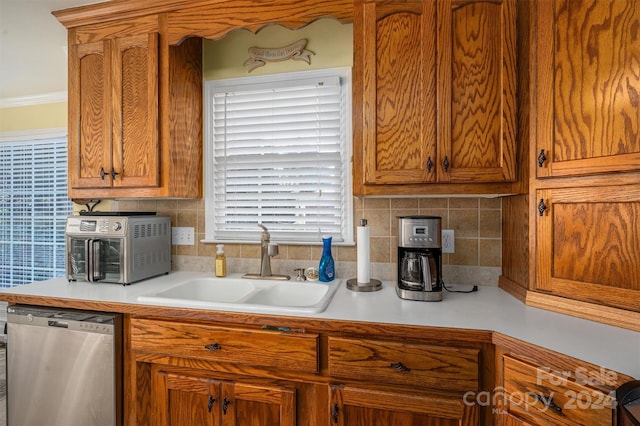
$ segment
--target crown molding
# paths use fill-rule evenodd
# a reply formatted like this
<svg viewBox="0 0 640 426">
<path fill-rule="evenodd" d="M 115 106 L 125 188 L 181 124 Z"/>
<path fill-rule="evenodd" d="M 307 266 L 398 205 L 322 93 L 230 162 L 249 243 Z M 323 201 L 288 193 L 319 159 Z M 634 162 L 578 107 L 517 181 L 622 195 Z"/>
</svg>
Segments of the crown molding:
<svg viewBox="0 0 640 426">
<path fill-rule="evenodd" d="M 27 106 L 62 102 L 66 102 L 68 98 L 67 91 L 61 91 L 57 92 L 54 92 L 42 94 L 4 98 L 0 98 L 0 108 L 7 108 Z"/>
</svg>

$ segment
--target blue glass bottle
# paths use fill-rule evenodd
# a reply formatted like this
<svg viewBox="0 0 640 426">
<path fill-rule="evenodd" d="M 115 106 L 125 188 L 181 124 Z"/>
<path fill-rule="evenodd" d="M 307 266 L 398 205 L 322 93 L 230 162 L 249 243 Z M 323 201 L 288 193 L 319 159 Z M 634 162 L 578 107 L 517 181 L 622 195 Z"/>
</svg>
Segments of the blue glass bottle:
<svg viewBox="0 0 640 426">
<path fill-rule="evenodd" d="M 324 282 L 330 282 L 334 280 L 335 276 L 335 269 L 334 260 L 331 253 L 331 247 L 332 237 L 323 237 L 323 251 L 319 266 L 319 281 Z"/>
</svg>

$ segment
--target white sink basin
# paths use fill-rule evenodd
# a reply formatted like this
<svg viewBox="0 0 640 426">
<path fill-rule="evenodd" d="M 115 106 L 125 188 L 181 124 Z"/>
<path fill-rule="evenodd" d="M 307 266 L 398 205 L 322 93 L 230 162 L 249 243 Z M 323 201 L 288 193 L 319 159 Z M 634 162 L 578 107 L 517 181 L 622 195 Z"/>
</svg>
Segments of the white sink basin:
<svg viewBox="0 0 640 426">
<path fill-rule="evenodd" d="M 166 305 L 198 308 L 280 312 L 302 312 L 315 313 L 324 311 L 338 288 L 344 281 L 335 279 L 332 283 L 287 281 L 253 280 L 237 278 L 212 278 L 198 278 L 186 281 L 169 288 L 137 297 L 139 302 L 148 302 Z"/>
</svg>

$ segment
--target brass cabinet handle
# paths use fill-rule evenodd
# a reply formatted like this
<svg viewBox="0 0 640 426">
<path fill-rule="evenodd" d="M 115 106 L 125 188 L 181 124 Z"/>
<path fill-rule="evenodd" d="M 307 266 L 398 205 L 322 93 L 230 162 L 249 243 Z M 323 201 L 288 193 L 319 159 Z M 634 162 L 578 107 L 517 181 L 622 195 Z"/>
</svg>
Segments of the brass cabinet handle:
<svg viewBox="0 0 640 426">
<path fill-rule="evenodd" d="M 107 175 L 106 172 L 105 172 L 103 167 L 101 167 L 100 172 L 100 176 L 103 181 Z"/>
<path fill-rule="evenodd" d="M 216 398 L 211 395 L 209 395 L 208 406 L 208 412 L 211 413 L 213 406 L 216 400 Z"/>
<path fill-rule="evenodd" d="M 112 180 L 115 180 L 116 176 L 120 174 L 119 173 L 115 171 L 116 170 L 112 167 L 110 174 L 112 178 Z"/>
<path fill-rule="evenodd" d="M 232 402 L 226 398 L 226 396 L 225 395 L 222 406 L 224 416 L 225 415 L 227 414 L 228 405 Z"/>
<path fill-rule="evenodd" d="M 444 172 L 448 172 L 450 163 L 447 156 L 445 156 L 443 163 L 443 168 Z"/>
</svg>

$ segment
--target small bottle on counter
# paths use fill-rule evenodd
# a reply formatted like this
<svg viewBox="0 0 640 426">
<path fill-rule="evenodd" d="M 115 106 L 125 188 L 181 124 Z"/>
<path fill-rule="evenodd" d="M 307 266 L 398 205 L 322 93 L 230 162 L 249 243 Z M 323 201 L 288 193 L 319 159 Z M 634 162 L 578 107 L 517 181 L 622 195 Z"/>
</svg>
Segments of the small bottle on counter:
<svg viewBox="0 0 640 426">
<path fill-rule="evenodd" d="M 215 261 L 215 273 L 216 277 L 226 277 L 226 257 L 224 251 L 224 244 L 217 244 L 217 249 Z"/>
<path fill-rule="evenodd" d="M 323 251 L 319 266 L 319 281 L 324 282 L 330 282 L 334 280 L 335 276 L 335 267 L 334 260 L 331 253 L 331 247 L 332 237 L 323 237 Z"/>
</svg>

